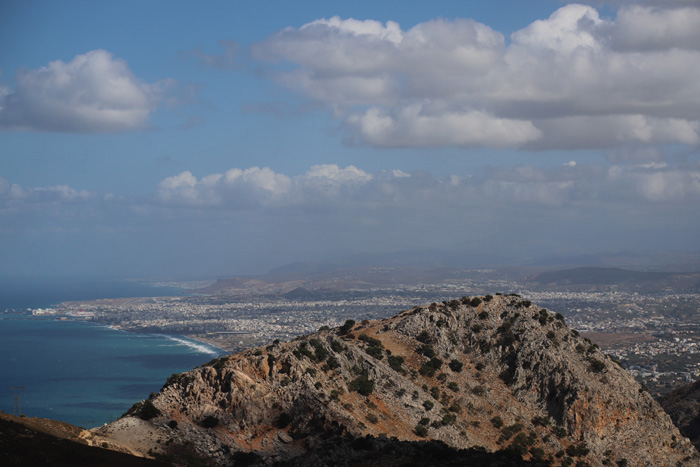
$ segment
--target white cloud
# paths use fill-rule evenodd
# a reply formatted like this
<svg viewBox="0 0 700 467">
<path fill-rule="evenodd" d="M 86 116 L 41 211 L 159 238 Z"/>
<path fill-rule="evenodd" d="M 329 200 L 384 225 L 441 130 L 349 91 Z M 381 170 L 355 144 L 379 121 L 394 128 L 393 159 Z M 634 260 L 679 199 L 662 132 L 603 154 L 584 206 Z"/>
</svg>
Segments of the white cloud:
<svg viewBox="0 0 700 467">
<path fill-rule="evenodd" d="M 214 174 L 208 175 L 199 180 L 189 171 L 167 178 L 158 184 L 157 191 L 157 197 L 165 203 L 182 204 L 192 206 L 215 206 L 225 204 L 235 207 L 243 207 L 262 206 L 277 203 L 283 203 L 290 190 L 290 178 L 284 175 L 278 174 L 268 168 L 253 167 L 244 170 L 238 169 L 232 169 L 223 174 Z"/>
<path fill-rule="evenodd" d="M 12 183 L 0 176 L 0 214 L 18 213 L 31 211 L 36 212 L 44 212 L 51 215 L 60 214 L 66 214 L 64 208 L 81 210 L 86 204 L 99 200 L 99 196 L 97 192 L 76 189 L 66 185 L 43 187 L 23 187 L 18 184 Z"/>
<path fill-rule="evenodd" d="M 497 118 L 480 111 L 461 112 L 441 112 L 433 113 L 425 112 L 420 103 L 400 108 L 399 114 L 395 116 L 384 114 L 381 109 L 375 107 L 371 108 L 361 115 L 351 115 L 347 120 L 347 124 L 352 127 L 363 140 L 375 146 L 413 147 L 420 146 L 430 147 L 443 146 L 480 146 L 507 147 L 521 145 L 528 142 L 535 141 L 541 136 L 541 132 L 530 122 L 520 120 Z"/>
<path fill-rule="evenodd" d="M 639 50 L 654 50 L 676 48 L 680 48 L 700 50 L 700 11 L 697 7 L 691 7 L 664 9 L 656 7 L 634 5 L 621 9 L 616 20 L 616 27 L 612 38 L 615 46 L 622 49 Z"/>
<path fill-rule="evenodd" d="M 465 19 L 427 21 L 404 32 L 396 23 L 333 18 L 314 21 L 299 28 L 287 28 L 251 48 L 252 58 L 272 63 L 279 82 L 332 109 L 350 135 L 349 139 L 377 146 L 483 146 L 558 149 L 617 147 L 630 143 L 651 144 L 678 143 L 692 145 L 700 142 L 700 49 L 699 6 L 675 8 L 625 5 L 614 19 L 603 19 L 594 7 L 570 4 L 512 34 L 510 44 L 500 33 L 483 24 Z"/>
<path fill-rule="evenodd" d="M 630 195 L 640 197 L 648 201 L 657 202 L 676 202 L 686 200 L 700 200 L 700 167 L 690 167 L 684 168 L 670 167 L 665 164 L 651 163 L 633 166 L 612 166 L 608 172 L 608 181 L 612 184 L 616 185 L 617 189 L 627 191 Z"/>
<path fill-rule="evenodd" d="M 297 212 L 312 211 L 320 207 L 341 211 L 347 209 L 375 210 L 384 208 L 400 210 L 423 209 L 438 211 L 473 208 L 506 208 L 510 206 L 553 207 L 569 205 L 599 207 L 608 202 L 641 203 L 673 202 L 678 203 L 696 202 L 700 197 L 700 168 L 697 164 L 673 165 L 662 163 L 614 165 L 610 166 L 570 163 L 549 169 L 527 166 L 485 169 L 484 175 L 454 174 L 440 179 L 423 172 L 406 173 L 400 170 L 386 170 L 371 174 L 353 166 L 342 168 L 333 164 L 312 166 L 306 173 L 295 176 L 284 175 L 267 168 L 232 169 L 223 174 L 211 174 L 198 179 L 188 171 L 166 179 L 158 185 L 157 198 L 166 206 L 196 206 L 222 210 L 295 208 Z"/>
<path fill-rule="evenodd" d="M 143 83 L 130 70 L 125 61 L 114 57 L 106 50 L 95 50 L 75 57 L 67 63 L 59 60 L 51 62 L 46 67 L 18 72 L 15 90 L 0 92 L 0 128 L 15 130 L 92 133 L 119 132 L 144 128 L 151 114 L 162 99 L 165 88 L 171 84 L 171 79 L 152 84 Z"/>
</svg>

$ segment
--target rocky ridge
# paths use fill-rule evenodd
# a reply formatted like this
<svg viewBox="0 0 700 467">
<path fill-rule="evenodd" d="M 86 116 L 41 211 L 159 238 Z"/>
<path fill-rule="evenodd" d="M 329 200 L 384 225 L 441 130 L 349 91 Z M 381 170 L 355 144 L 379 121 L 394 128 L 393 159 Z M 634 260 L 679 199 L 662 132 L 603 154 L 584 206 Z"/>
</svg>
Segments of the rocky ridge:
<svg viewBox="0 0 700 467">
<path fill-rule="evenodd" d="M 698 454 L 688 439 L 683 437 L 660 406 L 621 368 L 593 344 L 565 325 L 563 318 L 516 296 L 487 295 L 413 308 L 390 319 L 347 324 L 339 329 L 328 329 L 284 343 L 275 343 L 218 359 L 193 370 L 170 378 L 159 393 L 137 405 L 122 419 L 94 431 L 101 436 L 141 452 L 162 457 L 190 455 L 223 465 L 287 463 L 293 465 L 353 464 L 353 450 L 339 451 L 343 457 L 328 458 L 330 446 L 345 446 L 348 440 L 364 440 L 371 445 L 393 437 L 397 443 L 440 442 L 455 449 L 482 448 L 490 452 L 503 452 L 540 465 L 700 465 Z"/>
</svg>

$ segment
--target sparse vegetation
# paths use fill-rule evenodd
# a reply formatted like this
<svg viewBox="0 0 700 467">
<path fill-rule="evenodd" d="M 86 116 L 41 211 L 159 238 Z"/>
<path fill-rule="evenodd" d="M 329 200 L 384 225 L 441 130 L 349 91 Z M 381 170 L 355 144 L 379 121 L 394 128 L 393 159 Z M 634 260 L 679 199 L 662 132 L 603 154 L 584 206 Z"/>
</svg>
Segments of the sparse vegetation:
<svg viewBox="0 0 700 467">
<path fill-rule="evenodd" d="M 404 357 L 400 356 L 390 355 L 388 358 L 388 362 L 390 367 L 395 371 L 402 373 L 404 373 L 405 369 L 404 371 L 403 365 L 405 361 Z"/>
<path fill-rule="evenodd" d="M 416 336 L 416 340 L 425 344 L 431 343 L 432 342 L 432 338 L 430 334 L 427 331 L 423 330 Z"/>
<path fill-rule="evenodd" d="M 431 345 L 422 345 L 422 346 L 417 347 L 416 352 L 429 358 L 432 358 L 436 356 L 436 353 Z"/>
<path fill-rule="evenodd" d="M 138 411 L 139 417 L 143 420 L 150 420 L 160 415 L 161 415 L 161 411 L 156 407 L 155 407 L 150 399 L 146 399 L 146 400 L 142 402 L 140 406 Z"/>
<path fill-rule="evenodd" d="M 347 335 L 352 329 L 355 324 L 355 320 L 349 319 L 345 321 L 345 322 L 338 330 L 338 334 L 341 335 Z"/>
<path fill-rule="evenodd" d="M 431 377 L 435 376 L 435 374 L 441 367 L 443 363 L 441 359 L 437 357 L 432 357 L 429 361 L 424 363 L 420 368 L 419 373 L 424 376 Z"/>
<path fill-rule="evenodd" d="M 427 437 L 428 435 L 428 431 L 427 427 L 420 424 L 417 424 L 414 429 L 414 433 L 418 436 L 423 437 Z"/>
<path fill-rule="evenodd" d="M 591 359 L 590 362 L 590 370 L 595 373 L 600 373 L 604 371 L 606 367 L 605 363 L 599 360 L 595 359 Z"/>
<path fill-rule="evenodd" d="M 582 457 L 587 455 L 590 451 L 584 443 L 581 443 L 577 445 L 571 445 L 566 448 L 566 454 L 571 457 Z"/>
<path fill-rule="evenodd" d="M 218 418 L 211 415 L 206 417 L 201 421 L 201 426 L 205 428 L 213 428 L 219 425 L 219 420 Z"/>
<path fill-rule="evenodd" d="M 373 392 L 375 382 L 367 377 L 363 375 L 351 381 L 348 385 L 348 388 L 352 391 L 360 393 L 361 395 L 368 396 Z"/>
</svg>

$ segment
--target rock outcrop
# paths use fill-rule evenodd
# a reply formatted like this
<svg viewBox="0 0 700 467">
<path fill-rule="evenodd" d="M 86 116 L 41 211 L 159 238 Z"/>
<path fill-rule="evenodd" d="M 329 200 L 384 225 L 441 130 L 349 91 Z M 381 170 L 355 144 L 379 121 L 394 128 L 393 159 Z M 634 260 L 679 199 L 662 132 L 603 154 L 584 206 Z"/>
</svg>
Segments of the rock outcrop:
<svg viewBox="0 0 700 467">
<path fill-rule="evenodd" d="M 392 318 L 329 329 L 285 343 L 276 343 L 217 359 L 191 371 L 171 377 L 158 394 L 136 406 L 123 418 L 96 431 L 102 436 L 128 445 L 126 438 L 139 440 L 137 450 L 166 457 L 185 452 L 224 465 L 287 463 L 293 465 L 306 465 L 303 460 L 332 446 L 352 446 L 360 439 L 368 446 L 395 443 L 441 442 L 454 449 L 477 448 L 544 465 L 641 465 L 657 466 L 700 465 L 698 454 L 688 439 L 684 438 L 661 407 L 623 369 L 591 343 L 566 326 L 562 317 L 514 296 L 497 295 L 456 300 L 411 309 Z M 317 456 L 309 465 L 324 465 L 323 456 Z M 352 464 L 353 455 L 345 453 L 345 464 Z"/>
</svg>

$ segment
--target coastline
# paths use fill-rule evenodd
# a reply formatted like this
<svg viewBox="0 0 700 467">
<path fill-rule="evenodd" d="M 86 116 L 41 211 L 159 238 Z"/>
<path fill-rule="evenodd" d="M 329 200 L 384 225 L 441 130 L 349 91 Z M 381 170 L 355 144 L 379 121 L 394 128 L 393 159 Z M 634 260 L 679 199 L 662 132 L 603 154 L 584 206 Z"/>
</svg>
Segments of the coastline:
<svg viewBox="0 0 700 467">
<path fill-rule="evenodd" d="M 114 324 L 102 324 L 97 321 L 93 321 L 95 324 L 107 327 L 111 329 L 125 332 L 136 333 L 159 336 L 177 342 L 182 345 L 198 350 L 202 353 L 207 353 L 213 355 L 226 355 L 235 351 L 233 350 L 229 350 L 223 347 L 216 340 L 203 338 L 197 334 L 170 334 L 162 332 L 145 332 L 141 330 L 134 330 Z M 190 345 L 183 339 L 187 339 L 199 343 L 203 347 L 198 347 L 194 345 Z"/>
<path fill-rule="evenodd" d="M 238 352 L 238 351 L 243 350 L 239 347 L 227 346 L 226 347 L 222 346 L 228 343 L 223 339 L 218 339 L 205 337 L 200 334 L 180 334 L 185 338 L 202 343 L 215 348 L 221 350 L 222 355 L 226 355 Z"/>
</svg>

